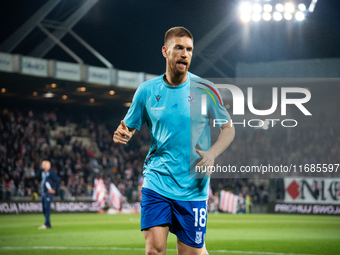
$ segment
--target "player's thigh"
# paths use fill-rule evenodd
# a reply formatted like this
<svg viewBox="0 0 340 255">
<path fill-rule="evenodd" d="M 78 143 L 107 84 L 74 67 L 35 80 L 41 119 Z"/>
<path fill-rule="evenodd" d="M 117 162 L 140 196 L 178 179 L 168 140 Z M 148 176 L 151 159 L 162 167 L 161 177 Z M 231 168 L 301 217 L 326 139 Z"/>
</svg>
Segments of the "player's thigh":
<svg viewBox="0 0 340 255">
<path fill-rule="evenodd" d="M 145 239 L 146 244 L 145 251 L 146 249 L 146 254 L 165 254 L 166 250 L 168 234 L 170 229 L 170 224 L 163 224 L 163 225 L 151 227 L 143 230 L 143 234 Z"/>
<path fill-rule="evenodd" d="M 181 242 L 179 244 L 183 243 L 190 247 L 197 248 L 202 248 L 204 245 L 204 241 L 206 233 L 207 213 L 207 206 L 206 201 L 173 201 L 174 208 L 173 212 L 174 214 L 172 227 L 171 232 L 174 233 Z M 186 248 L 186 246 L 182 246 L 185 248 Z"/>
<path fill-rule="evenodd" d="M 177 249 L 178 255 L 206 255 L 206 250 L 204 246 L 201 248 L 192 247 L 184 243 L 178 238 L 177 239 Z"/>
<path fill-rule="evenodd" d="M 141 230 L 148 229 L 153 227 L 160 226 L 167 224 L 172 225 L 172 216 L 171 201 L 168 199 L 151 190 L 143 188 L 142 190 L 141 213 Z"/>
<path fill-rule="evenodd" d="M 165 254 L 168 234 L 172 223 L 172 217 L 171 204 L 170 200 L 151 190 L 143 188 L 142 190 L 141 215 L 141 229 L 143 232 L 146 241 L 146 245 L 145 249 L 147 254 Z"/>
</svg>

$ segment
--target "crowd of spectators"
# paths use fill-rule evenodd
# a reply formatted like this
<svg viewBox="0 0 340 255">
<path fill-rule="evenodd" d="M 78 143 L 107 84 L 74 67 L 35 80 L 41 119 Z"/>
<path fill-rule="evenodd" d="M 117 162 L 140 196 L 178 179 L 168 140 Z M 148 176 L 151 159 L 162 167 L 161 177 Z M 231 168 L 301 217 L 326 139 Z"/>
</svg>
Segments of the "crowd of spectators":
<svg viewBox="0 0 340 255">
<path fill-rule="evenodd" d="M 54 171 L 59 175 L 61 180 L 58 192 L 62 199 L 80 196 L 92 196 L 94 179 L 99 176 L 103 177 L 107 188 L 112 181 L 129 200 L 137 200 L 139 195 L 135 192 L 141 180 L 143 160 L 146 154 L 135 150 L 139 148 L 142 142 L 138 137 L 130 145 L 125 147 L 113 144 L 110 132 L 101 124 L 97 125 L 89 119 L 80 124 L 74 129 L 70 128 L 57 133 L 55 137 L 51 137 L 52 131 L 58 127 L 57 115 L 54 111 L 35 114 L 31 109 L 26 115 L 23 111 L 11 111 L 3 108 L 0 113 L 0 129 L 1 135 L 0 140 L 1 196 L 1 200 L 9 200 L 14 196 L 30 196 L 35 199 L 41 193 L 40 189 L 41 173 L 40 164 L 43 159 L 50 160 Z M 76 140 L 71 143 L 71 137 L 81 137 L 81 129 L 85 125 L 92 140 L 97 142 L 101 151 L 97 156 L 93 146 L 83 145 L 81 141 Z M 66 120 L 63 127 L 69 126 L 70 122 Z M 56 145 L 52 146 L 51 140 L 55 140 Z"/>
<path fill-rule="evenodd" d="M 130 201 L 138 200 L 138 187 L 142 180 L 142 166 L 149 147 L 150 137 L 148 129 L 143 127 L 126 146 L 114 144 L 112 140 L 112 134 L 116 127 L 112 124 L 93 120 L 89 117 L 72 129 L 60 132 L 52 138 L 52 131 L 57 129 L 59 125 L 57 112 L 52 111 L 39 113 L 31 111 L 12 111 L 3 108 L 0 113 L 0 158 L 2 199 L 9 199 L 14 196 L 35 196 L 40 193 L 40 183 L 41 177 L 40 162 L 44 159 L 49 159 L 55 172 L 60 176 L 61 181 L 58 193 L 62 199 L 80 196 L 92 196 L 94 177 L 101 175 L 108 188 L 111 182 L 115 184 L 124 196 Z M 227 163 L 234 166 L 267 164 L 276 165 L 315 163 L 333 163 L 340 162 L 340 129 L 333 127 L 323 128 L 316 127 L 312 128 L 296 128 L 291 130 L 289 136 L 283 132 L 268 132 L 264 130 L 237 130 L 236 138 L 228 149 L 215 161 L 221 165 Z M 222 189 L 229 190 L 236 194 L 242 194 L 243 197 L 250 196 L 253 203 L 267 203 L 269 195 L 269 181 L 264 181 L 259 183 L 246 176 L 239 176 L 230 178 L 212 179 L 211 187 L 214 194 Z M 83 145 L 81 141 L 76 140 L 71 143 L 72 137 L 82 136 L 82 129 L 86 129 L 88 136 L 98 147 L 99 151 L 95 150 L 94 146 Z M 276 198 L 283 198 L 284 190 L 281 178 L 275 180 Z M 67 127 L 71 123 L 68 119 L 62 124 Z M 52 145 L 52 139 L 57 143 Z"/>
</svg>

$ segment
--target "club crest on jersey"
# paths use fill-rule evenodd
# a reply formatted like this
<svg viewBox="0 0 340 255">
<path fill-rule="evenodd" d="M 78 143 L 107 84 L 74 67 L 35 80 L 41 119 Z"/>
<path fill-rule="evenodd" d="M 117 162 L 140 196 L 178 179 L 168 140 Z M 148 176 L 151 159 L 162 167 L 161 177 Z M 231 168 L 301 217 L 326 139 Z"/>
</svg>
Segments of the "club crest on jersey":
<svg viewBox="0 0 340 255">
<path fill-rule="evenodd" d="M 195 243 L 199 244 L 202 243 L 202 231 L 196 231 L 196 234 Z"/>
<path fill-rule="evenodd" d="M 190 94 L 188 94 L 188 98 L 187 101 L 189 104 L 193 104 L 194 102 L 194 95 Z"/>
</svg>

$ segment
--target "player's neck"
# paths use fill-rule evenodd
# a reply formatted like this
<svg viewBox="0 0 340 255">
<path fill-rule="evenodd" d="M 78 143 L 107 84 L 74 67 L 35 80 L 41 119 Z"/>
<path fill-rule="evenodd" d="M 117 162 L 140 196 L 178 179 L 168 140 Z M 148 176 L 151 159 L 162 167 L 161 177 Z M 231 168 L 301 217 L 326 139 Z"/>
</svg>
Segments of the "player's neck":
<svg viewBox="0 0 340 255">
<path fill-rule="evenodd" d="M 187 72 L 183 74 L 180 74 L 180 75 L 168 72 L 166 72 L 166 73 L 163 77 L 164 82 L 171 86 L 178 86 L 184 83 L 187 79 Z"/>
</svg>

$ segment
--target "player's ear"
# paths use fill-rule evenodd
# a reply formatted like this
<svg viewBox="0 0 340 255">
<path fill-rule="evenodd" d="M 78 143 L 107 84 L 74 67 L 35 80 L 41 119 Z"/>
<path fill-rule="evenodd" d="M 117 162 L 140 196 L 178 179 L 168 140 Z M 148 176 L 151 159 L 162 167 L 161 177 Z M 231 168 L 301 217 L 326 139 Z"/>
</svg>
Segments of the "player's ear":
<svg viewBox="0 0 340 255">
<path fill-rule="evenodd" d="M 168 47 L 164 46 L 162 48 L 162 53 L 165 58 L 167 58 L 167 48 Z"/>
</svg>

